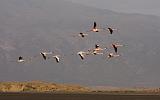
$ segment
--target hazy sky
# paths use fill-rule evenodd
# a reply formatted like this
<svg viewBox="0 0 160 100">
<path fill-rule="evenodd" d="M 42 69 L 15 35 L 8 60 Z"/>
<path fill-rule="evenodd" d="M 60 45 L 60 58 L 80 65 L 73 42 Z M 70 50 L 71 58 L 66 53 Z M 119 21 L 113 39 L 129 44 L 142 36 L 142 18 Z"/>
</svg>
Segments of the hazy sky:
<svg viewBox="0 0 160 100">
<path fill-rule="evenodd" d="M 83 4 L 89 6 L 93 6 L 98 8 L 107 9 L 108 9 L 119 12 L 135 13 L 150 14 L 156 15 L 160 16 L 160 0 L 68 0 L 71 1 Z"/>
</svg>

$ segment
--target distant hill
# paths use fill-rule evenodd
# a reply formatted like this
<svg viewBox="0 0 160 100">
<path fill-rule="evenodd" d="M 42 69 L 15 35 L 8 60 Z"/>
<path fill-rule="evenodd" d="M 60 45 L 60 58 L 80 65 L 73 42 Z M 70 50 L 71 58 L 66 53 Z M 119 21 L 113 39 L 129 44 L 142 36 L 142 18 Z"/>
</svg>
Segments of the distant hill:
<svg viewBox="0 0 160 100">
<path fill-rule="evenodd" d="M 90 91 L 89 88 L 84 87 L 76 85 L 59 84 L 51 83 L 42 82 L 38 81 L 35 81 L 33 82 L 1 82 L 0 85 L 0 92 L 53 92 L 72 93 L 72 92 L 75 93 L 88 92 Z"/>
<path fill-rule="evenodd" d="M 155 16 L 136 14 L 115 13 L 109 10 L 103 10 L 84 6 L 61 0 L 0 0 L 0 81 L 15 81 L 38 80 L 42 80 L 51 82 L 66 83 L 76 83 L 86 85 L 128 86 L 146 86 L 150 87 L 155 86 L 160 86 L 159 72 L 160 68 L 159 66 L 160 48 L 159 44 L 160 42 L 160 18 Z M 94 56 L 88 57 L 82 62 L 77 55 L 77 52 L 81 50 L 86 50 L 93 47 L 96 43 L 109 48 L 110 44 L 111 43 L 116 41 L 126 45 L 125 47 L 119 49 L 120 57 L 115 59 L 106 60 L 107 54 L 102 56 Z M 87 31 L 92 27 L 93 21 L 96 21 L 101 27 L 110 26 L 120 29 L 112 35 L 110 35 L 106 32 L 94 33 L 91 32 L 87 38 L 82 40 L 77 37 L 73 37 L 74 34 Z M 45 62 L 38 54 L 42 51 L 54 51 L 62 56 L 61 62 L 58 65 L 53 58 Z M 37 58 L 30 62 L 23 64 L 16 63 L 18 56 L 22 56 L 26 59 L 37 56 Z M 112 52 L 111 48 L 106 52 Z"/>
<path fill-rule="evenodd" d="M 160 90 L 159 88 L 152 88 L 138 87 L 126 88 L 122 87 L 124 88 L 120 87 L 122 88 L 118 87 L 110 87 L 102 86 L 98 86 L 96 87 L 92 87 L 92 92 L 95 93 L 104 93 L 108 94 L 106 93 L 111 94 L 125 94 L 125 95 L 129 94 L 136 95 L 136 94 L 140 95 L 144 94 L 147 95 L 151 94 L 149 95 L 154 94 L 152 95 L 158 94 L 159 96 Z"/>
<path fill-rule="evenodd" d="M 12 92 L 12 93 L 16 92 L 23 93 L 55 93 L 74 93 L 93 94 L 125 94 L 125 95 L 130 94 L 146 94 L 144 95 L 151 94 L 158 94 L 160 93 L 160 89 L 158 88 L 127 88 L 109 87 L 102 86 L 92 87 L 84 87 L 79 85 L 67 84 L 50 83 L 46 82 L 36 81 L 32 81 L 28 82 L 1 82 L 0 85 L 0 92 L 3 93 Z"/>
</svg>

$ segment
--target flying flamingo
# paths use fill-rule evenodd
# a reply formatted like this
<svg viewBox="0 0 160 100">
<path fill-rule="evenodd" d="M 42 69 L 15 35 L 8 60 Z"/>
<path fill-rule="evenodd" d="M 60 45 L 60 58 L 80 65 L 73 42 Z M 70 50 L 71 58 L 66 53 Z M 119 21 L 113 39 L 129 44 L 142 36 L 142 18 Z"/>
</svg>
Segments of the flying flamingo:
<svg viewBox="0 0 160 100">
<path fill-rule="evenodd" d="M 109 53 L 108 56 L 108 58 L 119 57 L 121 55 L 116 54 L 116 55 L 112 53 Z"/>
<path fill-rule="evenodd" d="M 114 49 L 115 53 L 119 52 L 118 51 L 118 47 L 122 47 L 124 45 L 116 44 L 113 43 L 112 46 Z"/>
<path fill-rule="evenodd" d="M 39 54 L 41 54 L 44 60 L 48 59 L 47 58 L 47 55 L 50 54 L 52 54 L 52 52 L 42 52 Z"/>
<path fill-rule="evenodd" d="M 19 57 L 17 62 L 22 63 L 20 62 L 25 62 L 25 61 L 21 55 L 20 57 Z"/>
</svg>

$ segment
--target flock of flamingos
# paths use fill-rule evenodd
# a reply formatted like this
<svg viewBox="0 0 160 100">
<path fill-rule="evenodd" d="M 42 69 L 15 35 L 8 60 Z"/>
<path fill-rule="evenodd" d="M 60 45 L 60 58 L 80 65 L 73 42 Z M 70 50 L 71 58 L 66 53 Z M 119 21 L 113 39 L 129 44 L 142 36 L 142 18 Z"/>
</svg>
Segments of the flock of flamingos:
<svg viewBox="0 0 160 100">
<path fill-rule="evenodd" d="M 95 47 L 92 49 L 90 49 L 86 51 L 80 51 L 76 54 L 82 59 L 80 60 L 84 60 L 86 56 L 93 55 L 101 55 L 105 54 L 102 52 L 108 48 L 101 48 L 99 44 L 95 44 Z M 95 32 L 97 33 L 103 30 L 109 32 L 109 34 L 113 34 L 117 29 L 116 29 L 109 27 L 103 28 L 99 28 L 98 29 L 97 24 L 98 23 L 94 22 L 93 27 L 90 29 L 92 30 L 86 31 L 86 33 L 83 33 L 82 32 L 77 34 L 79 37 L 84 38 L 89 35 L 87 34 L 85 34 L 88 32 Z M 114 52 L 111 52 L 107 54 L 107 57 L 108 59 L 120 56 L 118 53 L 118 48 L 123 46 L 125 46 L 118 43 L 112 43 L 111 46 L 113 48 Z M 61 56 L 56 54 L 56 55 L 52 52 L 40 52 L 41 57 L 45 60 L 49 59 L 49 56 L 55 59 L 55 60 L 58 64 L 60 61 Z M 29 60 L 25 59 L 24 58 L 23 56 L 19 56 L 18 60 L 16 61 L 19 63 L 23 63 Z"/>
</svg>

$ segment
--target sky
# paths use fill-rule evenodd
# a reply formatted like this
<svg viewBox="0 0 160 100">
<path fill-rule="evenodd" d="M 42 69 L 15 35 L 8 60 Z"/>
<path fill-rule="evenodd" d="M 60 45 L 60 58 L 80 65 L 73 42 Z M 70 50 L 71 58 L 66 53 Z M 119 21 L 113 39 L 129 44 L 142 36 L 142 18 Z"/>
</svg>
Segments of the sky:
<svg viewBox="0 0 160 100">
<path fill-rule="evenodd" d="M 147 14 L 151 15 L 150 14 L 158 16 L 160 16 L 160 8 L 159 3 L 160 5 L 160 0 L 67 0 L 70 1 L 83 4 L 84 5 L 91 6 L 103 9 L 107 9 L 112 10 L 118 12 L 133 13 Z"/>
</svg>

